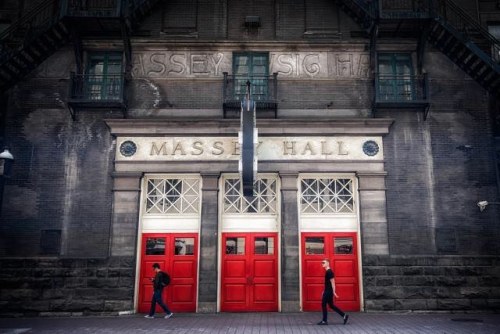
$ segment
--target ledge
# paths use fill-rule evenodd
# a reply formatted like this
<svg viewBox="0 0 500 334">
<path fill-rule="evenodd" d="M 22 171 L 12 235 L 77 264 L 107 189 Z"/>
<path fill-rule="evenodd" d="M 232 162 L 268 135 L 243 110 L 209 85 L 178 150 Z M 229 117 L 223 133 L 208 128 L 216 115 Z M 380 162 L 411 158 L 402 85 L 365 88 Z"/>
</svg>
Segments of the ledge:
<svg viewBox="0 0 500 334">
<path fill-rule="evenodd" d="M 390 118 L 346 118 L 335 120 L 296 118 L 292 119 L 257 119 L 257 126 L 260 135 L 267 136 L 294 136 L 354 135 L 384 135 L 389 133 L 389 129 L 394 121 Z M 240 129 L 240 120 L 230 119 L 209 120 L 205 119 L 166 119 L 162 120 L 154 119 L 106 119 L 105 122 L 114 136 L 143 136 L 174 135 L 186 137 L 191 136 L 235 136 Z"/>
</svg>

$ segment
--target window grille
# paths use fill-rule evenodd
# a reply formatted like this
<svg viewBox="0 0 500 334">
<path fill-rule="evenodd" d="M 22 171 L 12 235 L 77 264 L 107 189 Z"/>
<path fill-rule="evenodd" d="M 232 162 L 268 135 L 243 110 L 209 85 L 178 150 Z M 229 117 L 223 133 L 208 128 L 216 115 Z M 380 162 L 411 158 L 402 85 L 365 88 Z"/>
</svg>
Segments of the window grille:
<svg viewBox="0 0 500 334">
<path fill-rule="evenodd" d="M 152 178 L 147 180 L 146 214 L 195 214 L 199 213 L 200 207 L 200 180 L 195 178 Z"/>
<path fill-rule="evenodd" d="M 254 183 L 254 192 L 255 196 L 251 197 L 243 197 L 242 186 L 239 178 L 227 178 L 224 183 L 224 213 L 231 214 L 251 213 L 270 214 L 277 214 L 277 180 L 273 178 L 259 178 Z"/>
<path fill-rule="evenodd" d="M 309 178 L 301 180 L 301 195 L 300 208 L 302 213 L 354 213 L 354 205 L 353 180 L 346 178 L 333 179 L 327 178 Z"/>
</svg>

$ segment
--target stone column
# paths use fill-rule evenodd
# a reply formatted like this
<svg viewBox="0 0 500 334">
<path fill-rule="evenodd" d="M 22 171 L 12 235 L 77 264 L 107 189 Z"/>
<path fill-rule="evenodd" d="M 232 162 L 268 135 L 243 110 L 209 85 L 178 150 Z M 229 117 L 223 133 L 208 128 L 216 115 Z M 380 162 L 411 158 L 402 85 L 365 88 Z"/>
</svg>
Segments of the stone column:
<svg viewBox="0 0 500 334">
<path fill-rule="evenodd" d="M 299 255 L 298 215 L 297 200 L 297 181 L 298 173 L 280 173 L 281 181 L 281 280 L 281 308 L 282 312 L 300 312 Z"/>
<path fill-rule="evenodd" d="M 115 172 L 113 175 L 114 180 L 113 189 L 113 206 L 112 219 L 111 242 L 111 248 L 110 250 L 111 256 L 136 256 L 136 251 L 139 213 L 140 189 L 140 184 L 142 173 L 130 172 Z"/>
<path fill-rule="evenodd" d="M 359 181 L 360 224 L 361 231 L 363 255 L 389 255 L 388 230 L 386 204 L 386 193 L 385 180 L 386 172 L 380 173 L 357 173 Z"/>
<path fill-rule="evenodd" d="M 217 266 L 218 218 L 218 189 L 219 173 L 202 173 L 202 206 L 201 219 L 200 242 L 200 273 L 198 305 L 198 312 L 203 313 L 217 312 Z"/>
</svg>

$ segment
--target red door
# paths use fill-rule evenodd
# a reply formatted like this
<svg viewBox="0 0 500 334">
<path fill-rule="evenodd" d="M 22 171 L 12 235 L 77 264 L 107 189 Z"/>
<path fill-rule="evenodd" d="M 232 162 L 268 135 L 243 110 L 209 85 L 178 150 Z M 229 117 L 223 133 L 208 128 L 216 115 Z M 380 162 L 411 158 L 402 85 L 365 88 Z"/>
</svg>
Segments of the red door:
<svg viewBox="0 0 500 334">
<path fill-rule="evenodd" d="M 236 311 L 278 311 L 278 280 L 277 233 L 223 233 L 222 238 L 223 252 L 222 256 L 221 299 L 221 311 L 231 312 Z"/>
<path fill-rule="evenodd" d="M 360 311 L 360 306 L 357 251 L 357 240 L 356 233 L 302 233 L 302 279 L 303 311 L 319 311 L 321 308 L 321 298 L 324 287 L 324 278 L 325 272 L 321 265 L 321 261 L 327 257 L 330 261 L 330 265 L 335 274 L 336 292 L 339 297 L 335 299 L 335 304 L 345 311 Z"/>
<path fill-rule="evenodd" d="M 167 272 L 171 278 L 170 286 L 163 290 L 163 299 L 173 312 L 196 312 L 197 284 L 198 234 L 189 233 L 175 234 L 143 234 L 142 239 L 139 298 L 139 312 L 144 313 L 149 312 L 153 288 L 150 278 L 154 277 L 154 271 L 152 267 L 153 263 L 159 263 L 161 270 Z M 158 305 L 156 312 L 163 312 Z"/>
</svg>

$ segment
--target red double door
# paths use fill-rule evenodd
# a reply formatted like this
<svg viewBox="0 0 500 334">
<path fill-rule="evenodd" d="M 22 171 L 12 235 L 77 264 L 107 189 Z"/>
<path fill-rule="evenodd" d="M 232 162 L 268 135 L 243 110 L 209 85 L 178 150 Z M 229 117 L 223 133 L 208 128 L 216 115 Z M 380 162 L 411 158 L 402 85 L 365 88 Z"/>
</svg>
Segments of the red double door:
<svg viewBox="0 0 500 334">
<path fill-rule="evenodd" d="M 221 311 L 226 312 L 278 311 L 278 244 L 277 233 L 222 233 L 221 307 Z"/>
<path fill-rule="evenodd" d="M 330 266 L 334 272 L 336 288 L 336 292 L 339 297 L 335 299 L 335 304 L 345 311 L 360 311 L 360 305 L 358 267 L 357 244 L 357 233 L 302 233 L 301 237 L 302 249 L 302 277 L 303 311 L 319 311 L 321 308 L 321 299 L 325 284 L 325 271 L 321 264 L 322 260 L 326 258 L 330 259 Z"/>
<path fill-rule="evenodd" d="M 153 290 L 151 279 L 156 275 L 152 267 L 154 263 L 158 263 L 161 270 L 166 272 L 170 275 L 171 279 L 170 285 L 163 290 L 163 299 L 173 312 L 196 312 L 197 282 L 198 234 L 194 233 L 174 233 L 170 234 L 143 234 L 142 239 L 141 262 L 140 270 L 139 293 L 139 300 L 138 311 L 141 313 L 149 312 Z M 157 306 L 156 312 L 163 312 L 159 306 Z"/>
</svg>

